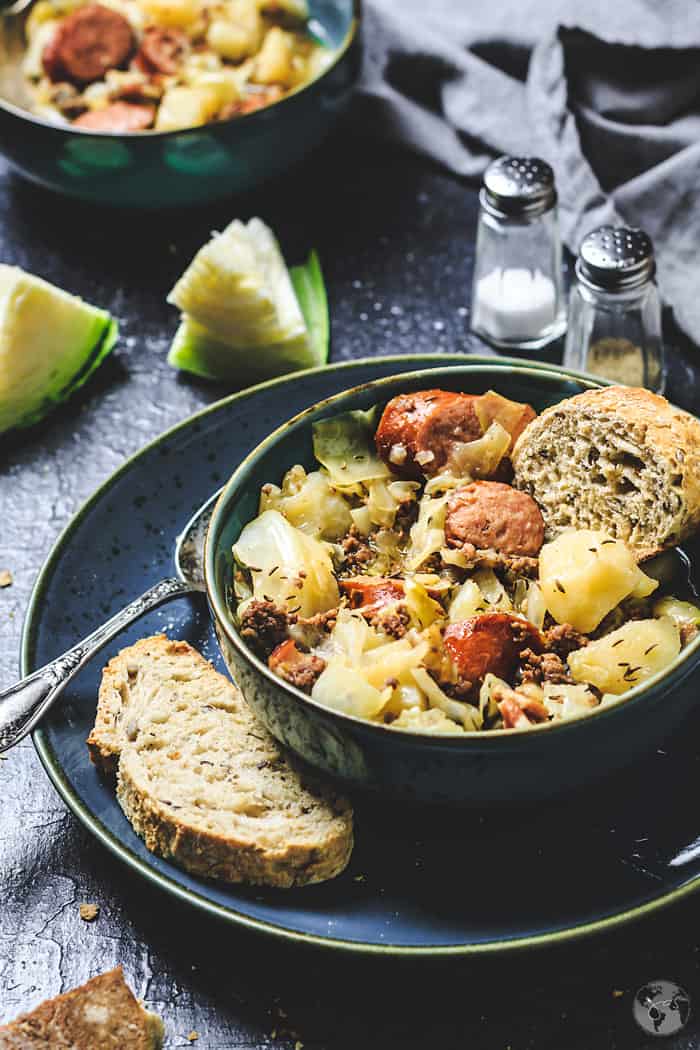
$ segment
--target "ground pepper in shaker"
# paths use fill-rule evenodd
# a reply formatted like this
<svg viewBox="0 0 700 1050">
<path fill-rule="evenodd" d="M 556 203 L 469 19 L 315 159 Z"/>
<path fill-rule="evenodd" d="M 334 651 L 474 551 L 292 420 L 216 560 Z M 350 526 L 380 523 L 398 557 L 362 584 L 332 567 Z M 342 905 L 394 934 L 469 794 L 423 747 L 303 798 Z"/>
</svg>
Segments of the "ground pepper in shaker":
<svg viewBox="0 0 700 1050">
<path fill-rule="evenodd" d="M 505 156 L 493 162 L 486 171 L 481 191 L 472 300 L 472 329 L 493 345 L 507 349 L 539 349 L 562 335 L 566 327 L 565 302 L 562 289 L 561 246 L 558 224 L 554 176 L 550 165 L 537 158 Z"/>
<path fill-rule="evenodd" d="M 603 226 L 588 234 L 581 243 L 575 269 L 577 279 L 570 293 L 569 322 L 564 355 L 564 366 L 589 372 L 622 384 L 645 387 L 659 393 L 665 387 L 665 369 L 660 300 L 654 277 L 656 269 L 652 242 L 644 231 L 634 228 Z"/>
</svg>

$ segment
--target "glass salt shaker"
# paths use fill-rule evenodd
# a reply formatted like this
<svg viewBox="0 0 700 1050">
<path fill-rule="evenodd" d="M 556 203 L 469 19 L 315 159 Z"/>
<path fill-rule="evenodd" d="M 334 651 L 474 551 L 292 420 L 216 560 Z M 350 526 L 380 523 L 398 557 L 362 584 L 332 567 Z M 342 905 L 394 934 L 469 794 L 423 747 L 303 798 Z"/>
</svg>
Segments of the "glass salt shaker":
<svg viewBox="0 0 700 1050">
<path fill-rule="evenodd" d="M 538 349 L 562 335 L 566 327 L 566 306 L 562 286 L 562 255 L 556 204 L 557 200 L 553 171 L 547 163 L 537 158 L 505 156 L 493 162 L 485 173 L 481 190 L 472 299 L 472 329 L 482 337 L 499 348 Z"/>
<path fill-rule="evenodd" d="M 656 269 L 652 242 L 644 231 L 634 228 L 603 226 L 588 234 L 581 243 L 575 269 L 577 281 L 570 293 L 569 323 L 564 355 L 564 366 L 589 372 L 625 385 L 642 386 L 659 393 L 665 387 L 665 366 L 659 294 L 654 279 Z"/>
</svg>

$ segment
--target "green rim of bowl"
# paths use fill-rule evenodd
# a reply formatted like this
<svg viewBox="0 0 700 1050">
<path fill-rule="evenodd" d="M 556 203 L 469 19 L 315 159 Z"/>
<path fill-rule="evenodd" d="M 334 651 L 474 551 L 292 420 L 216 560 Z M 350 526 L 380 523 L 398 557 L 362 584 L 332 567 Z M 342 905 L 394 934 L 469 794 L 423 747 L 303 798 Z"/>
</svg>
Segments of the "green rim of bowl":
<svg viewBox="0 0 700 1050">
<path fill-rule="evenodd" d="M 67 780 L 42 728 L 38 727 L 32 734 L 34 747 L 52 784 L 67 806 L 89 832 L 119 860 L 145 879 L 171 896 L 227 923 L 289 943 L 333 950 L 342 955 L 433 959 L 445 957 L 470 957 L 518 952 L 567 943 L 624 926 L 661 910 L 689 896 L 700 887 L 700 876 L 644 904 L 562 930 L 509 939 L 468 944 L 424 945 L 371 944 L 309 934 L 289 929 L 216 904 L 157 871 L 137 856 L 112 834 L 84 804 Z M 434 367 L 460 360 L 467 364 L 522 367 L 522 361 L 499 357 L 453 354 L 426 354 L 422 355 L 400 355 L 363 359 L 323 366 L 265 382 L 231 395 L 205 407 L 164 432 L 125 461 L 88 499 L 76 513 L 54 543 L 32 589 L 22 631 L 20 655 L 21 675 L 26 676 L 33 668 L 36 620 L 53 569 L 74 532 L 88 512 L 141 455 L 158 446 L 186 427 L 229 404 L 297 378 L 323 371 L 352 374 L 353 369 L 376 363 L 401 365 L 413 360 L 434 362 Z M 572 376 L 590 382 L 598 382 L 595 378 L 580 372 L 569 372 L 536 362 L 528 362 L 528 368 Z"/>
<path fill-rule="evenodd" d="M 244 121 L 248 124 L 270 110 L 284 105 L 290 100 L 302 94 L 330 74 L 346 55 L 357 36 L 362 16 L 362 0 L 353 0 L 353 14 L 347 33 L 337 48 L 330 64 L 310 80 L 289 92 L 282 98 L 259 110 L 203 125 L 164 131 L 149 130 L 137 132 L 115 132 L 91 130 L 71 125 L 56 124 L 0 96 L 0 108 L 14 116 L 57 133 L 86 136 L 94 138 L 160 140 L 193 132 L 202 132 L 212 125 L 218 128 L 231 124 L 238 124 Z"/>
</svg>

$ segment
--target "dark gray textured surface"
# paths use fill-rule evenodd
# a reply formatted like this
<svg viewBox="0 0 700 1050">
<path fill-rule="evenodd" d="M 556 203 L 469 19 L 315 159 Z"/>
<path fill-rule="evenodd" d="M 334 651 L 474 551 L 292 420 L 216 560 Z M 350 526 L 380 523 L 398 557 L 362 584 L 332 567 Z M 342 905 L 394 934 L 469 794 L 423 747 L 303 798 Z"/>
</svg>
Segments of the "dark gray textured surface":
<svg viewBox="0 0 700 1050">
<path fill-rule="evenodd" d="M 376 1047 L 470 1046 L 496 1050 L 536 1048 L 644 1047 L 631 1016 L 630 996 L 640 984 L 658 976 L 677 976 L 700 1006 L 697 923 L 700 907 L 693 901 L 615 936 L 514 959 L 427 965 L 359 963 L 288 947 L 219 927 L 145 888 L 92 841 L 55 796 L 28 742 L 0 761 L 0 1022 L 120 962 L 136 992 L 166 1018 L 169 1047 L 186 1046 L 190 1031 L 199 1032 L 197 1046 L 213 1050 L 243 1046 Z M 21 621 L 36 572 L 58 532 L 90 492 L 146 440 L 226 391 L 178 377 L 164 361 L 177 316 L 163 301 L 168 289 L 207 234 L 235 215 L 260 214 L 278 230 L 292 261 L 314 243 L 321 251 L 332 303 L 334 360 L 373 354 L 484 348 L 467 334 L 471 243 L 475 213 L 474 191 L 398 153 L 384 154 L 334 142 L 312 167 L 257 197 L 198 212 L 153 217 L 101 212 L 55 199 L 2 173 L 0 180 L 0 259 L 26 267 L 115 312 L 122 324 L 119 350 L 81 394 L 43 426 L 0 443 L 0 567 L 12 570 L 14 585 L 0 592 L 0 683 L 10 683 L 17 673 Z M 693 349 L 675 353 L 669 394 L 690 408 L 696 385 Z M 675 1050 L 700 1046 L 699 1028 L 693 1021 L 681 1036 L 666 1041 Z M 100 918 L 88 927 L 77 915 L 82 900 L 100 904 Z M 466 893 L 478 883 L 478 855 L 464 876 Z"/>
</svg>

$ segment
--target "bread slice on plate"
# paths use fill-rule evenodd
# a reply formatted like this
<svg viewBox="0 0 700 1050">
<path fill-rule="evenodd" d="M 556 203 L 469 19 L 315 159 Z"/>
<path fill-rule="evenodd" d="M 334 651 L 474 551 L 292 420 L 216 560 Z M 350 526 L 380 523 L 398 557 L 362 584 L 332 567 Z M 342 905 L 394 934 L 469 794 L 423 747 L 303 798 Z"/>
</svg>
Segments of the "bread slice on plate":
<svg viewBox="0 0 700 1050">
<path fill-rule="evenodd" d="M 65 994 L 41 1004 L 33 1011 L 22 1015 L 13 1022 L 0 1028 L 0 1050 L 94 1050 L 160 1050 L 163 1044 L 164 1030 L 161 1019 L 143 1008 L 129 988 L 120 967 L 92 979 L 82 986 Z"/>
<path fill-rule="evenodd" d="M 187 643 L 158 636 L 141 640 L 112 659 L 103 672 L 95 726 L 87 741 L 92 759 L 107 772 L 117 771 L 117 798 L 129 821 L 151 851 L 197 874 L 235 883 L 242 882 L 286 888 L 320 882 L 338 875 L 346 866 L 353 847 L 353 820 L 350 805 L 282 750 L 253 714 L 237 688 Z"/>
<path fill-rule="evenodd" d="M 587 391 L 551 407 L 529 424 L 520 437 L 512 453 L 516 486 L 531 494 L 543 512 L 548 540 L 569 527 L 603 530 L 627 543 L 641 561 L 684 540 L 700 526 L 700 421 L 673 406 L 664 398 L 641 388 L 610 387 Z"/>
</svg>

